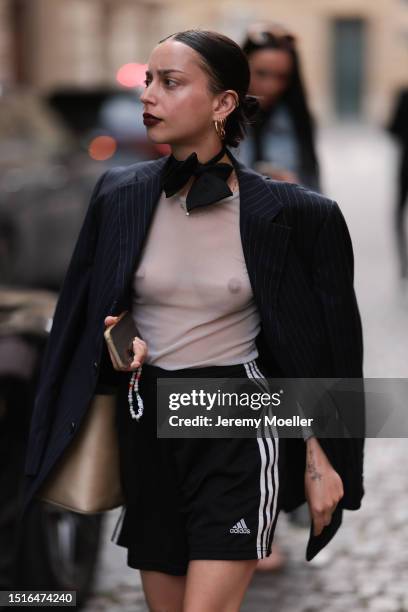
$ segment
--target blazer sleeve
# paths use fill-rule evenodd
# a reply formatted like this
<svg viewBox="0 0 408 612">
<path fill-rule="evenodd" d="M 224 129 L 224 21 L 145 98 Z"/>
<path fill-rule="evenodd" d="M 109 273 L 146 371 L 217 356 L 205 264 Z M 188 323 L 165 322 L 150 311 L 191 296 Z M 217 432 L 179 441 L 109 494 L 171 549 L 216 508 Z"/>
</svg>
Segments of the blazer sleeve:
<svg viewBox="0 0 408 612">
<path fill-rule="evenodd" d="M 97 182 L 93 190 L 85 217 L 66 272 L 55 310 L 51 330 L 43 354 L 39 379 L 32 412 L 25 463 L 25 475 L 35 475 L 38 468 L 52 419 L 52 414 L 58 394 L 61 381 L 69 364 L 86 322 L 87 304 L 98 232 L 98 211 L 101 195 L 101 189 L 107 173 L 104 173 Z"/>
<path fill-rule="evenodd" d="M 351 239 L 344 217 L 337 203 L 328 201 L 327 213 L 320 229 L 314 246 L 313 263 L 313 287 L 318 299 L 325 332 L 325 344 L 327 354 L 326 375 L 332 378 L 362 378 L 363 346 L 361 321 L 353 285 L 354 277 L 354 260 Z M 313 417 L 318 422 L 326 422 L 328 416 L 333 417 L 333 404 L 326 394 L 327 384 L 316 381 L 304 382 L 300 401 L 298 407 L 300 415 Z M 302 428 L 302 434 L 305 441 L 318 430 L 311 428 Z M 343 424 L 354 419 L 355 415 L 343 411 L 337 413 L 343 417 Z M 360 389 L 362 384 L 358 382 L 354 386 Z M 323 402 L 319 401 L 323 397 L 327 399 Z M 330 419 L 330 429 L 334 424 Z"/>
<path fill-rule="evenodd" d="M 109 171 L 105 171 L 98 180 L 93 190 L 85 217 L 66 272 L 54 314 L 52 326 L 43 357 L 41 368 L 40 382 L 44 377 L 46 372 L 51 373 L 52 363 L 59 362 L 59 370 L 61 370 L 61 364 L 69 358 L 70 350 L 77 341 L 81 327 L 84 323 L 86 304 L 98 231 L 98 205 L 101 188 Z"/>
<path fill-rule="evenodd" d="M 333 405 L 341 422 L 345 427 L 345 435 L 340 437 L 323 437 L 318 440 L 334 467 L 342 477 L 345 493 L 340 503 L 343 508 L 354 509 L 359 507 L 364 494 L 363 477 L 363 468 L 365 425 L 365 406 L 363 372 L 363 336 L 361 319 L 354 289 L 354 259 L 351 238 L 343 215 L 337 203 L 332 202 L 317 238 L 314 254 L 314 285 L 321 304 L 331 358 L 330 377 L 340 379 L 342 390 L 334 385 L 327 403 L 331 412 Z"/>
<path fill-rule="evenodd" d="M 362 377 L 363 359 L 363 337 L 361 320 L 353 284 L 354 280 L 354 259 L 351 238 L 343 215 L 337 203 L 333 202 L 329 207 L 327 216 L 319 233 L 314 250 L 314 287 L 321 305 L 331 354 L 333 377 Z"/>
</svg>

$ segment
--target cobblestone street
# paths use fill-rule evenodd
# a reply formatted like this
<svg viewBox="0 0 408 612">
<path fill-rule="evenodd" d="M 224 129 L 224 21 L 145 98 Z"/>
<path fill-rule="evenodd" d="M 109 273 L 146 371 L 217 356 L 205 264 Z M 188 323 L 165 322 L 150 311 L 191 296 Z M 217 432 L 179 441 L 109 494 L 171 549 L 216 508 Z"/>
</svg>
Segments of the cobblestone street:
<svg viewBox="0 0 408 612">
<path fill-rule="evenodd" d="M 345 511 L 340 531 L 322 552 L 311 562 L 306 562 L 305 553 L 309 530 L 291 525 L 284 514 L 280 515 L 275 537 L 289 560 L 280 573 L 256 573 L 242 607 L 242 612 L 333 612 L 349 610 L 356 612 L 366 610 L 382 612 L 408 611 L 408 475 L 406 468 L 408 443 L 406 439 L 367 439 L 365 458 L 365 493 L 361 509 L 355 512 Z M 395 149 L 387 136 L 371 128 L 350 126 L 325 128 L 321 133 L 320 148 L 323 170 L 324 192 L 339 203 L 347 221 L 354 246 L 356 289 L 363 321 L 365 345 L 365 377 L 408 377 L 408 300 L 399 284 L 392 229 L 392 209 L 394 194 Z M 104 543 L 93 595 L 84 612 L 146 612 L 139 574 L 126 566 L 126 549 L 109 542 L 119 510 L 107 514 Z"/>
</svg>

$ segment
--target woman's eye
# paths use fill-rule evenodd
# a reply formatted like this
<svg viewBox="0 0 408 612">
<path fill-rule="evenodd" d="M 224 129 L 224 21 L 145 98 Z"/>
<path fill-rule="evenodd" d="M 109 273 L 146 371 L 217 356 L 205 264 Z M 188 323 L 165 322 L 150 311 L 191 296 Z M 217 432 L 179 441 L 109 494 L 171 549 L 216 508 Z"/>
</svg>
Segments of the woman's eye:
<svg viewBox="0 0 408 612">
<path fill-rule="evenodd" d="M 171 79 L 164 79 L 164 81 L 165 85 L 171 87 L 178 84 L 173 80 Z M 151 83 L 151 79 L 145 79 L 143 82 L 146 87 Z"/>
</svg>

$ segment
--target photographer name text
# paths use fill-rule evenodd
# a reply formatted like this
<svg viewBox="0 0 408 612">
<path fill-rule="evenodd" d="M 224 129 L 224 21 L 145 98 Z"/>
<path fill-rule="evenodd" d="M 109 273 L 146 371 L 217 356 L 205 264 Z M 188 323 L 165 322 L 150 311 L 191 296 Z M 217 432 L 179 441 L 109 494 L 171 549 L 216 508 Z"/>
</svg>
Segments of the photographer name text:
<svg viewBox="0 0 408 612">
<path fill-rule="evenodd" d="M 211 417 L 199 415 L 194 417 L 181 417 L 177 415 L 173 415 L 169 417 L 169 425 L 173 427 L 249 427 L 258 428 L 263 424 L 264 426 L 297 427 L 311 426 L 313 422 L 314 418 L 305 418 L 295 415 L 291 417 L 283 418 L 277 417 L 276 415 L 270 416 L 265 415 L 260 418 L 250 417 L 252 418 L 241 418 L 237 417 L 229 418 L 219 416 L 215 419 Z"/>
</svg>

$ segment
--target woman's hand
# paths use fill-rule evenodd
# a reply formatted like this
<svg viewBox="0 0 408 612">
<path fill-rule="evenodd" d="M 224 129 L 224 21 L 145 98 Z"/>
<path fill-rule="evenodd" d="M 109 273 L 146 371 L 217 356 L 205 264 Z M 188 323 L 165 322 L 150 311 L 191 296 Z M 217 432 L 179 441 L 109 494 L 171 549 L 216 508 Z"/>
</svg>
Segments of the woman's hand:
<svg viewBox="0 0 408 612">
<path fill-rule="evenodd" d="M 118 371 L 127 372 L 136 370 L 142 364 L 146 357 L 147 353 L 147 344 L 141 339 L 136 336 L 133 340 L 133 352 L 134 354 L 132 362 L 130 363 L 128 367 L 121 367 L 116 364 L 116 361 L 108 345 L 108 349 L 114 369 Z M 104 321 L 106 329 L 107 328 L 113 325 L 118 321 L 119 317 L 111 316 L 107 316 Z"/>
<path fill-rule="evenodd" d="M 305 492 L 313 523 L 313 533 L 315 536 L 320 535 L 324 527 L 330 524 L 333 513 L 339 501 L 344 495 L 343 483 L 340 476 L 333 468 L 317 439 L 314 437 L 306 441 Z"/>
</svg>

